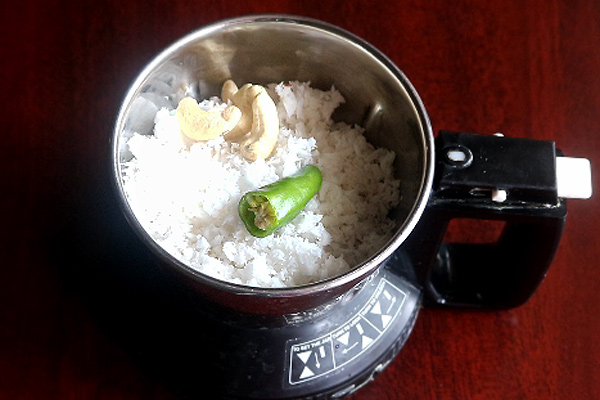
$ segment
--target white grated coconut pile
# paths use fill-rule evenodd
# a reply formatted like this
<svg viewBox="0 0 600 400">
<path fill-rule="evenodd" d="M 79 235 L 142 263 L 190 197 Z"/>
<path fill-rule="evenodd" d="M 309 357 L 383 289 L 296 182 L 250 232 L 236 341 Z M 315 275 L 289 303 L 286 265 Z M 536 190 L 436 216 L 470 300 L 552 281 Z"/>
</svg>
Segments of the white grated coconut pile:
<svg viewBox="0 0 600 400">
<path fill-rule="evenodd" d="M 396 225 L 387 217 L 389 209 L 397 205 L 399 198 L 399 182 L 393 178 L 392 164 L 396 154 L 388 150 L 375 148 L 367 142 L 360 127 L 332 121 L 331 114 L 345 100 L 337 90 L 322 91 L 310 87 L 309 83 L 292 82 L 285 84 L 269 85 L 268 91 L 277 106 L 280 122 L 280 133 L 276 149 L 268 159 L 249 162 L 239 155 L 239 145 L 227 142 L 221 137 L 212 141 L 195 143 L 189 149 L 182 144 L 179 126 L 174 110 L 160 109 L 155 118 L 154 135 L 134 134 L 128 141 L 128 147 L 134 157 L 122 165 L 124 189 L 134 213 L 144 228 L 158 244 L 180 261 L 203 273 L 222 280 L 255 287 L 288 287 L 306 284 L 344 273 L 380 249 L 391 236 Z M 246 229 L 238 214 L 238 202 L 243 194 L 293 174 L 307 164 L 316 165 L 322 172 L 323 182 L 320 190 L 295 220 L 266 238 L 254 238 Z M 225 106 L 217 97 L 199 103 L 205 109 Z"/>
</svg>

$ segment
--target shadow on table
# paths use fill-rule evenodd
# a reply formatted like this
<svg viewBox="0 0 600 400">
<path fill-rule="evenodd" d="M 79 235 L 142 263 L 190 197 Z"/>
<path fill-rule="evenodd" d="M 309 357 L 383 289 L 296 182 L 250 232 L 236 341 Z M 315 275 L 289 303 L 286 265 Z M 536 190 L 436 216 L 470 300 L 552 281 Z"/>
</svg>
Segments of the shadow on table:
<svg viewBox="0 0 600 400">
<path fill-rule="evenodd" d="M 162 383 L 172 392 L 182 398 L 217 398 L 226 379 L 226 373 L 219 369 L 219 359 L 225 356 L 219 352 L 219 326 L 200 317 L 198 311 L 184 305 L 181 290 L 167 275 L 161 272 L 157 260 L 131 229 L 124 217 L 109 182 L 107 177 L 86 191 L 66 217 L 68 221 L 49 244 L 60 268 L 62 281 L 68 289 L 81 298 L 102 331 L 126 350 L 150 379 Z"/>
</svg>

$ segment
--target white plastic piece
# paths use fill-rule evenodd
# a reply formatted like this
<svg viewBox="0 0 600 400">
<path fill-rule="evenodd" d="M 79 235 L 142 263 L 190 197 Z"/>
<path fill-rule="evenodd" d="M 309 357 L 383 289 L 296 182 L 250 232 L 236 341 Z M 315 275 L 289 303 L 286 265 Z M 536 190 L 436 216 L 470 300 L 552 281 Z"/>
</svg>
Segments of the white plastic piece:
<svg viewBox="0 0 600 400">
<path fill-rule="evenodd" d="M 558 197 L 562 198 L 581 199 L 587 199 L 591 197 L 592 191 L 591 162 L 586 158 L 556 157 L 556 173 Z"/>
<path fill-rule="evenodd" d="M 506 190 L 500 189 L 495 189 L 493 190 L 492 191 L 492 201 L 497 202 L 501 202 L 499 203 L 506 201 L 507 197 L 507 193 Z"/>
<path fill-rule="evenodd" d="M 450 150 L 447 152 L 447 156 L 450 161 L 457 162 L 465 162 L 467 159 L 467 155 L 464 151 L 457 149 L 455 150 Z"/>
</svg>

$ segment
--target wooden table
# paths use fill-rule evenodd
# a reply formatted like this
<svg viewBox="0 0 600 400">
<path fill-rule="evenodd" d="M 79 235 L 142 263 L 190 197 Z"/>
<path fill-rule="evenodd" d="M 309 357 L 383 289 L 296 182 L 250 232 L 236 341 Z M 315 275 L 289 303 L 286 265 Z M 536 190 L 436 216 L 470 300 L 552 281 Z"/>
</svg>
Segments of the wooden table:
<svg viewBox="0 0 600 400">
<path fill-rule="evenodd" d="M 117 214 L 108 176 L 108 141 L 117 111 L 128 85 L 152 56 L 182 35 L 218 19 L 245 14 L 276 12 L 309 16 L 333 23 L 361 36 L 388 55 L 407 75 L 423 98 L 436 131 L 444 129 L 485 133 L 504 132 L 507 136 L 554 140 L 567 155 L 591 159 L 596 189 L 600 184 L 600 3 L 592 0 L 560 1 L 405 1 L 401 2 L 341 1 L 181 1 L 132 2 L 12 1 L 0 5 L 2 102 L 2 197 L 0 321 L 0 399 L 176 399 L 176 392 L 144 369 L 133 351 L 116 338 L 121 326 L 110 321 L 111 311 L 118 308 L 118 289 L 110 285 L 111 275 L 100 268 L 90 274 L 90 258 L 100 267 L 116 254 L 130 254 L 129 243 L 117 243 L 108 235 L 98 236 L 96 230 L 127 229 L 126 225 L 110 225 Z M 478 312 L 423 310 L 403 351 L 377 379 L 354 396 L 354 400 L 379 399 L 600 399 L 600 267 L 600 207 L 597 195 L 586 201 L 570 201 L 566 230 L 555 261 L 540 289 L 526 305 L 509 311 Z M 106 224 L 75 231 L 94 212 Z M 89 241 L 108 252 L 89 256 Z M 121 282 L 141 271 L 132 268 Z"/>
</svg>

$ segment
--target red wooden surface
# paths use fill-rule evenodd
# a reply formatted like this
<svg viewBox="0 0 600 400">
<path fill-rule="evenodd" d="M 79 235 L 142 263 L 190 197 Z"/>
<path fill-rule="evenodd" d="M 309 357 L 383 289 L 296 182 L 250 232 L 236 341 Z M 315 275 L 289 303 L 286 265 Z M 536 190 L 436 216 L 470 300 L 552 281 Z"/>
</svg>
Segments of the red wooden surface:
<svg viewBox="0 0 600 400">
<path fill-rule="evenodd" d="M 593 162 L 595 189 L 600 187 L 600 3 L 596 1 L 406 1 L 398 2 L 344 1 L 144 1 L 79 2 L 51 1 L 5 1 L 0 4 L 2 110 L 1 185 L 0 207 L 2 211 L 0 288 L 0 399 L 176 399 L 175 394 L 141 368 L 134 356 L 105 330 L 87 302 L 77 277 L 86 266 L 64 262 L 70 238 L 59 235 L 63 222 L 86 217 L 84 193 L 92 189 L 108 194 L 106 173 L 107 143 L 120 101 L 133 78 L 151 57 L 172 41 L 195 28 L 218 19 L 245 14 L 277 12 L 311 16 L 344 27 L 380 48 L 404 71 L 420 93 L 436 128 L 491 133 L 499 131 L 511 136 L 554 140 L 567 155 L 587 157 Z M 529 303 L 515 310 L 488 313 L 423 310 L 407 345 L 387 369 L 352 399 L 600 399 L 600 267 L 600 207 L 597 195 L 588 201 L 570 201 L 566 230 L 557 257 L 543 285 Z M 109 287 L 104 295 L 111 300 Z"/>
</svg>

